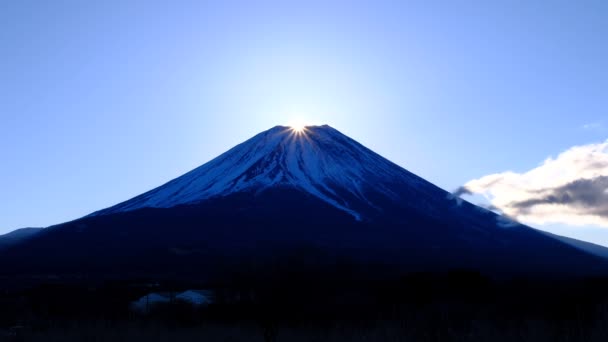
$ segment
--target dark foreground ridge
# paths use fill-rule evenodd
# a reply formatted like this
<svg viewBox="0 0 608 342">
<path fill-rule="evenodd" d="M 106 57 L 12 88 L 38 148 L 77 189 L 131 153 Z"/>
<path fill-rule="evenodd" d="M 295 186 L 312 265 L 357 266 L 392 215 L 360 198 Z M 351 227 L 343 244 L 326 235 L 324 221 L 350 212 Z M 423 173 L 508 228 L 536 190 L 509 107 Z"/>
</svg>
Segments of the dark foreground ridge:
<svg viewBox="0 0 608 342">
<path fill-rule="evenodd" d="M 201 341 L 328 341 L 541 341 L 605 341 L 608 337 L 608 297 L 605 290 L 608 285 L 608 279 L 593 279 L 557 282 L 520 280 L 496 281 L 474 272 L 456 271 L 440 274 L 418 273 L 391 280 L 351 278 L 348 270 L 342 267 L 334 267 L 331 272 L 306 271 L 302 264 L 289 263 L 289 267 L 276 265 L 272 276 L 257 278 L 242 273 L 222 283 L 160 282 L 145 280 L 108 282 L 96 285 L 79 283 L 38 285 L 27 289 L 0 293 L 0 340 L 15 341 Z M 132 303 L 151 293 L 171 295 L 196 286 L 203 286 L 214 293 L 214 302 L 205 306 L 194 307 L 178 301 L 146 306 L 146 313 L 132 311 Z M 291 267 L 299 265 L 297 272 Z"/>
</svg>

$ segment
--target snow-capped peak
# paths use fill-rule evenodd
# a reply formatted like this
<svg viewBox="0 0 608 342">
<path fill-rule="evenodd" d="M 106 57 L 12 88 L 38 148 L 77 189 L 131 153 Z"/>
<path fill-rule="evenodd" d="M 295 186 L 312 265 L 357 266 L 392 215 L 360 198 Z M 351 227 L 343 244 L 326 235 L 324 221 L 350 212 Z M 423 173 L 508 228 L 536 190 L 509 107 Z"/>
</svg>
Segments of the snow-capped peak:
<svg viewBox="0 0 608 342">
<path fill-rule="evenodd" d="M 392 191 L 395 185 L 405 185 L 414 191 L 420 183 L 425 181 L 375 153 L 329 126 L 323 126 L 309 126 L 298 132 L 290 127 L 278 126 L 261 133 L 231 149 L 218 157 L 180 177 L 135 198 L 94 214 L 98 215 L 133 210 L 146 207 L 168 208 L 180 205 L 197 203 L 211 198 L 224 196 L 243 191 L 262 191 L 268 188 L 279 186 L 295 188 L 308 193 L 352 215 L 359 220 L 363 217 L 357 208 L 363 204 L 373 208 L 375 203 L 367 197 L 369 192 L 380 193 L 385 197 L 397 199 L 398 195 Z"/>
</svg>

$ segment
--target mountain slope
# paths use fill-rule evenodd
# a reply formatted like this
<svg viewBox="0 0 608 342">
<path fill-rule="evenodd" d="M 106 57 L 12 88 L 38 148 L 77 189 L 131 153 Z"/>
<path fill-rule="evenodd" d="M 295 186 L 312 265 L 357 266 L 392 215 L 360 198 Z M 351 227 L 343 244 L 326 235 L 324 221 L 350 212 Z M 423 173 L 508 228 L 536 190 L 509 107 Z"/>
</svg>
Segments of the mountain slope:
<svg viewBox="0 0 608 342">
<path fill-rule="evenodd" d="M 608 247 L 606 247 L 588 242 L 576 239 L 558 235 L 544 231 L 538 229 L 538 231 L 547 235 L 551 237 L 566 243 L 586 252 L 608 259 Z"/>
<path fill-rule="evenodd" d="M 490 274 L 563 275 L 604 274 L 608 269 L 605 260 L 518 223 L 507 221 L 493 213 L 451 196 L 445 191 L 385 159 L 329 126 L 308 127 L 304 133 L 297 134 L 288 128 L 277 126 L 250 139 L 200 167 L 157 188 L 125 202 L 74 221 L 48 228 L 31 239 L 0 254 L 0 274 L 30 274 L 34 273 L 106 275 L 116 277 L 151 275 L 185 276 L 201 278 L 218 277 L 230 268 L 240 272 L 254 264 L 259 269 L 272 269 L 274 264 L 296 259 L 305 260 L 304 264 L 326 267 L 345 262 L 364 267 L 370 276 L 379 270 L 395 272 L 442 271 L 457 268 L 475 269 Z"/>
<path fill-rule="evenodd" d="M 21 228 L 0 236 L 0 249 L 4 249 L 17 244 L 31 237 L 40 232 L 44 228 Z"/>
</svg>

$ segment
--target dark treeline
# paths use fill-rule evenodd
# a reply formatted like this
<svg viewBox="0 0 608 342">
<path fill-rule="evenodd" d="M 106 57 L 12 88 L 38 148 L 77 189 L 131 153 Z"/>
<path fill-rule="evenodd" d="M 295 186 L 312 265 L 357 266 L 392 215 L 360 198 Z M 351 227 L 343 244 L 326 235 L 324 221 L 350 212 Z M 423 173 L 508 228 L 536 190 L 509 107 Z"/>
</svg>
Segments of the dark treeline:
<svg viewBox="0 0 608 342">
<path fill-rule="evenodd" d="M 608 278 L 543 279 L 531 277 L 491 278 L 474 271 L 458 270 L 441 273 L 413 273 L 397 277 L 367 277 L 361 268 L 356 271 L 347 264 L 321 270 L 301 264 L 286 263 L 282 266 L 226 274 L 222 281 L 199 282 L 140 279 L 128 281 L 82 282 L 55 282 L 2 292 L 0 300 L 0 339 L 28 341 L 132 341 L 136 340 L 153 341 L 197 340 L 226 341 L 367 341 L 605 341 L 608 337 Z M 196 308 L 180 303 L 158 305 L 146 315 L 136 314 L 129 309 L 129 303 L 151 292 L 178 291 L 191 288 L 206 288 L 215 292 L 215 302 L 209 306 Z"/>
</svg>

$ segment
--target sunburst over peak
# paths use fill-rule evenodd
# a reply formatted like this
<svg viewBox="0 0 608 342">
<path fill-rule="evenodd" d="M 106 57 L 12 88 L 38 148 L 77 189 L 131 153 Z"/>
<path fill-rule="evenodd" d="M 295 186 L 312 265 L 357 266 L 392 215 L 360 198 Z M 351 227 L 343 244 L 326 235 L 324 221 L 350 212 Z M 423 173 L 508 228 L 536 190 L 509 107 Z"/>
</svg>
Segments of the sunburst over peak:
<svg viewBox="0 0 608 342">
<path fill-rule="evenodd" d="M 299 134 L 304 133 L 305 129 L 306 131 L 306 126 L 302 125 L 294 125 L 290 126 L 291 129 L 294 133 Z"/>
<path fill-rule="evenodd" d="M 304 122 L 300 120 L 294 120 L 290 122 L 288 126 L 289 126 L 293 133 L 298 134 L 302 134 L 306 131 L 306 127 L 309 126 Z"/>
</svg>

